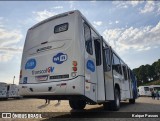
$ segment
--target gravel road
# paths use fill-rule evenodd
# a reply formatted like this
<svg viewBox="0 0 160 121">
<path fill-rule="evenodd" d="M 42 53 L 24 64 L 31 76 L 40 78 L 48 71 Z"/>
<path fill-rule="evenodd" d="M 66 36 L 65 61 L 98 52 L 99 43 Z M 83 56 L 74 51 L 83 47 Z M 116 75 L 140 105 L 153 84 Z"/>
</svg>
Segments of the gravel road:
<svg viewBox="0 0 160 121">
<path fill-rule="evenodd" d="M 68 113 L 72 112 L 72 111 L 68 103 L 68 101 L 61 101 L 60 105 L 56 106 L 57 102 L 58 101 L 50 101 L 50 104 L 46 105 L 45 104 L 45 100 L 37 99 L 23 99 L 17 100 L 19 99 L 13 100 L 15 99 L 10 99 L 6 101 L 0 101 L 0 112 L 55 112 L 60 112 L 56 119 L 55 117 L 54 117 L 46 119 L 37 119 L 35 120 L 53 121 L 51 120 L 57 121 L 62 120 L 67 121 L 74 120 L 74 121 L 78 120 L 82 120 L 81 118 L 73 118 L 69 116 L 71 115 L 66 114 L 67 120 L 64 115 L 60 115 L 64 112 L 68 112 Z M 135 112 L 136 115 L 136 112 L 160 112 L 160 100 L 154 100 L 149 97 L 141 97 L 137 99 L 135 104 L 130 104 L 126 101 L 121 103 L 121 107 L 119 111 L 117 112 Z M 98 118 L 84 118 L 83 117 L 83 121 L 86 120 L 86 121 L 90 120 L 95 121 L 93 120 L 108 121 L 123 121 L 121 120 L 128 121 L 136 121 L 140 119 L 138 118 L 129 118 L 131 119 L 125 118 L 103 118 L 108 116 L 107 115 L 114 113 L 112 112 L 108 112 L 106 111 L 104 115 L 103 105 L 87 105 L 84 111 L 82 112 L 96 112 L 98 113 L 92 113 L 89 115 L 97 115 Z M 139 120 L 152 121 L 160 121 L 160 117 L 158 118 L 142 118 Z M 103 112 L 102 116 L 101 114 L 97 112 Z M 9 119 L 12 120 L 18 120 L 16 119 Z M 124 114 L 126 113 L 121 113 Z"/>
</svg>

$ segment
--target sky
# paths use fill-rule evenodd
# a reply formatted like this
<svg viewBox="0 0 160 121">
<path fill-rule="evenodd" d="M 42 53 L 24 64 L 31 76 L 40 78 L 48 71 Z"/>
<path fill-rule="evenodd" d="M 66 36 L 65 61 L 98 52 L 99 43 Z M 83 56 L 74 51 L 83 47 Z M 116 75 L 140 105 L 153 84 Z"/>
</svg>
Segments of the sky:
<svg viewBox="0 0 160 121">
<path fill-rule="evenodd" d="M 27 30 L 35 24 L 47 18 L 55 15 L 61 13 L 73 10 L 79 10 L 90 22 L 95 28 L 112 47 L 126 63 L 131 69 L 137 68 L 142 65 L 151 64 L 159 59 L 160 59 L 160 1 L 125 1 L 127 2 L 119 1 L 20 1 L 0 1 L 0 70 L 0 82 L 13 83 L 13 78 L 15 75 L 15 83 L 18 84 L 19 82 L 19 76 L 21 61 L 22 53 Z"/>
</svg>

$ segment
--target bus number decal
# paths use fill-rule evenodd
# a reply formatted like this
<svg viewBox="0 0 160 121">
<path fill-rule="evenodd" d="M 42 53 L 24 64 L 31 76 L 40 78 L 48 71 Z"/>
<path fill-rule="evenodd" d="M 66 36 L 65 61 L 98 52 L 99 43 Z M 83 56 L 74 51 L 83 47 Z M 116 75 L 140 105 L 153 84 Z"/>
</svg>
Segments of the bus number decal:
<svg viewBox="0 0 160 121">
<path fill-rule="evenodd" d="M 95 71 L 95 65 L 93 61 L 92 60 L 88 60 L 87 63 L 87 69 L 88 69 L 93 72 Z"/>
<path fill-rule="evenodd" d="M 67 60 L 68 57 L 67 54 L 59 53 L 53 57 L 53 62 L 58 64 L 62 64 L 63 62 Z"/>
</svg>

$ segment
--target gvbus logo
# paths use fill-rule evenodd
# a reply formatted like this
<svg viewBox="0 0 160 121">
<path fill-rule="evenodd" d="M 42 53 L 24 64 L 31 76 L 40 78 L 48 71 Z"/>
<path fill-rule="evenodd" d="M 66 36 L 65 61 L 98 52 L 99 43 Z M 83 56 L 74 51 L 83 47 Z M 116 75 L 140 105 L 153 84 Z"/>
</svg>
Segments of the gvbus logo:
<svg viewBox="0 0 160 121">
<path fill-rule="evenodd" d="M 63 62 L 67 60 L 68 57 L 67 54 L 59 53 L 53 57 L 53 62 L 58 64 L 62 64 Z"/>
</svg>

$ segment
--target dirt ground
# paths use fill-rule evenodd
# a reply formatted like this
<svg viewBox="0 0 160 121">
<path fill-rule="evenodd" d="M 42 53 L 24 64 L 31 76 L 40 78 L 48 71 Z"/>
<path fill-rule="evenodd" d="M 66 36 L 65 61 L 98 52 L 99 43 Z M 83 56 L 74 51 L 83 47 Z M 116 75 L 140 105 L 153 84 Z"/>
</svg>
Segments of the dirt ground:
<svg viewBox="0 0 160 121">
<path fill-rule="evenodd" d="M 61 101 L 60 105 L 56 105 L 58 101 L 50 101 L 50 104 L 45 105 L 45 100 L 39 99 L 9 99 L 6 101 L 0 101 L 0 112 L 54 112 L 68 112 L 68 113 L 72 112 L 72 110 L 69 105 L 68 101 Z M 129 104 L 128 101 L 124 102 L 121 103 L 121 107 L 119 111 L 117 112 L 156 112 L 160 112 L 160 100 L 154 100 L 150 98 L 152 97 L 141 97 L 137 99 L 135 104 Z M 98 112 L 100 112 L 104 111 L 103 106 L 104 105 L 87 105 L 84 111 L 85 112 L 89 111 L 96 112 L 97 112 L 97 114 L 95 113 L 93 114 L 99 115 Z M 123 118 L 108 118 L 107 121 L 113 120 L 116 121 L 124 120 L 129 121 L 135 121 L 140 119 L 134 118 L 129 119 Z M 56 118 L 38 119 L 35 120 L 44 120 L 48 121 L 49 120 L 53 120 L 55 121 L 59 119 L 67 121 L 66 120 L 62 115 L 61 117 L 61 113 L 59 113 L 58 119 Z M 106 120 L 106 119 L 107 116 L 102 115 L 102 118 L 101 115 L 96 117 L 98 117 L 97 121 L 98 120 Z M 153 118 L 151 118 L 145 119 L 146 120 L 152 121 L 151 120 L 157 121 L 155 120 L 160 121 L 160 117 L 155 119 Z M 71 120 L 72 118 L 70 117 L 69 119 L 67 116 L 67 120 Z M 0 119 L 1 120 L 10 120 L 8 119 Z M 80 120 L 75 118 L 74 118 L 74 120 Z M 9 119 L 12 120 L 17 120 L 15 119 Z M 95 120 L 95 117 L 94 119 L 91 120 Z M 144 118 L 142 119 L 143 121 L 144 119 Z M 90 117 L 89 120 L 91 119 Z M 112 112 L 111 113 L 112 115 Z"/>
</svg>

